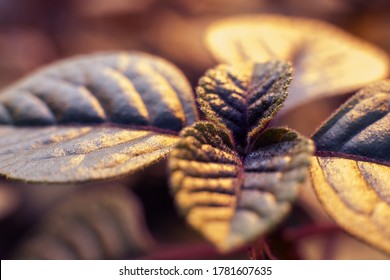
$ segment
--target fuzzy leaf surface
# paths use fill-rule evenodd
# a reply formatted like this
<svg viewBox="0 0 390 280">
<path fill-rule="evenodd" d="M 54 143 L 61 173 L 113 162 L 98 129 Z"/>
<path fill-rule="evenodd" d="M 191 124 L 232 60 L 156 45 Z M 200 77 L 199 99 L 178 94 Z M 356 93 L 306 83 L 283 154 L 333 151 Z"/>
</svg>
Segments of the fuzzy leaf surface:
<svg viewBox="0 0 390 280">
<path fill-rule="evenodd" d="M 228 131 L 210 122 L 199 122 L 183 130 L 180 141 L 170 155 L 169 160 L 169 167 L 171 175 L 171 186 L 178 206 L 192 226 L 199 231 L 221 251 L 228 251 L 246 244 L 268 231 L 285 217 L 291 207 L 291 203 L 295 198 L 300 184 L 304 181 L 313 147 L 311 140 L 305 138 L 292 131 L 282 128 L 270 129 L 261 134 L 254 145 L 254 149 L 247 154 L 245 158 L 241 158 L 235 148 L 234 140 Z"/>
<path fill-rule="evenodd" d="M 242 146 L 245 146 L 254 141 L 256 137 L 266 126 L 282 105 L 288 94 L 288 88 L 291 81 L 292 69 L 289 64 L 279 61 L 263 63 L 243 63 L 235 65 L 220 65 L 212 69 L 208 70 L 200 80 L 197 89 L 197 100 L 207 119 L 216 123 L 222 124 L 231 131 L 236 142 Z"/>
<path fill-rule="evenodd" d="M 118 259 L 127 256 L 139 256 L 151 248 L 154 242 L 145 224 L 141 206 L 137 198 L 124 188 L 116 186 L 108 186 L 104 189 L 95 188 L 78 192 L 50 210 L 42 219 L 42 221 L 22 243 L 17 250 L 16 257 L 24 259 Z"/>
<path fill-rule="evenodd" d="M 316 98 L 348 93 L 361 88 L 371 82 L 388 77 L 389 71 L 389 58 L 385 52 L 372 45 L 357 38 L 330 24 L 316 20 L 303 18 L 274 15 L 254 15 L 252 16 L 239 16 L 217 21 L 209 26 L 205 36 L 206 45 L 218 62 L 225 63 L 236 63 L 248 60 L 263 62 L 278 59 L 290 61 L 294 68 L 294 77 L 290 89 L 291 93 L 283 109 L 285 111 Z"/>
<path fill-rule="evenodd" d="M 360 91 L 350 99 L 314 134 L 313 139 L 317 146 L 317 156 L 312 159 L 311 171 L 313 186 L 319 199 L 330 216 L 349 233 L 377 247 L 386 252 L 390 253 L 390 152 L 390 80 L 375 83 Z"/>
<path fill-rule="evenodd" d="M 10 178 L 40 182 L 61 182 L 84 181 L 117 176 L 132 172 L 151 164 L 164 157 L 178 140 L 177 134 L 183 128 L 198 119 L 191 88 L 184 76 L 177 68 L 160 58 L 141 53 L 104 53 L 90 56 L 82 56 L 60 62 L 47 67 L 6 89 L 0 95 L 0 173 Z"/>
</svg>

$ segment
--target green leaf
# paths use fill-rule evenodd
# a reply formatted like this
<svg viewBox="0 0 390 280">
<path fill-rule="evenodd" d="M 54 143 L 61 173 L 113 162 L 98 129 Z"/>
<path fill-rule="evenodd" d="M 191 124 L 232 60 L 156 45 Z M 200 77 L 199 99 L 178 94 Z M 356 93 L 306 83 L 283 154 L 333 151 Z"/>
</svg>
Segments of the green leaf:
<svg viewBox="0 0 390 280">
<path fill-rule="evenodd" d="M 218 62 L 231 64 L 249 60 L 260 62 L 278 59 L 291 61 L 294 68 L 294 77 L 290 89 L 291 93 L 283 109 L 284 112 L 310 100 L 326 96 L 349 93 L 358 89 L 376 80 L 386 78 L 389 73 L 389 59 L 386 53 L 378 48 L 351 35 L 330 24 L 316 20 L 275 15 L 255 15 L 251 16 L 238 16 L 217 21 L 209 26 L 205 35 L 206 45 Z"/>
<path fill-rule="evenodd" d="M 291 81 L 292 68 L 286 63 L 279 61 L 261 63 L 257 64 L 249 62 L 232 66 L 228 65 L 220 65 L 212 69 L 208 70 L 200 80 L 197 89 L 197 100 L 207 119 L 224 126 L 231 131 L 237 144 L 245 146 L 254 141 L 257 136 L 266 126 L 282 105 L 288 94 L 288 87 Z"/>
<path fill-rule="evenodd" d="M 107 188 L 95 188 L 81 191 L 66 199 L 52 209 L 42 218 L 42 222 L 36 226 L 33 232 L 24 240 L 15 253 L 15 257 L 19 259 L 117 259 L 132 256 L 139 256 L 151 248 L 154 242 L 146 227 L 141 207 L 136 197 L 124 188 L 116 186 L 105 187 Z"/>
<path fill-rule="evenodd" d="M 184 127 L 194 122 L 198 118 L 191 88 L 182 73 L 171 64 L 159 58 L 141 53 L 104 53 L 95 55 L 77 57 L 47 67 L 3 91 L 0 97 L 0 173 L 7 177 L 37 182 L 60 182 L 83 181 L 113 177 L 136 171 L 157 161 L 165 156 L 178 140 L 177 134 Z"/>
<path fill-rule="evenodd" d="M 330 216 L 349 233 L 390 254 L 390 250 L 390 149 L 390 80 L 375 83 L 360 91 L 350 99 L 314 134 L 313 139 L 317 146 L 317 156 L 312 159 L 311 170 L 313 185 L 319 199 Z"/>
<path fill-rule="evenodd" d="M 291 207 L 291 203 L 296 197 L 299 185 L 304 181 L 313 147 L 311 141 L 296 133 L 285 128 L 276 128 L 267 130 L 259 136 L 251 151 L 242 159 L 235 148 L 234 140 L 228 131 L 210 122 L 198 122 L 183 130 L 181 134 L 181 139 L 169 157 L 170 181 L 172 190 L 179 208 L 186 217 L 189 223 L 222 251 L 228 251 L 246 244 L 268 231 L 285 217 Z"/>
</svg>

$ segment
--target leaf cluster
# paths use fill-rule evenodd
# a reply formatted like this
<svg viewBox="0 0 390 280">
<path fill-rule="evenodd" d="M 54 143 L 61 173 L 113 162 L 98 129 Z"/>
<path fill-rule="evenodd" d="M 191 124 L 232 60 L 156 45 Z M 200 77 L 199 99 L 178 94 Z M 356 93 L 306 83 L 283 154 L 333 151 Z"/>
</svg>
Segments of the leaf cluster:
<svg viewBox="0 0 390 280">
<path fill-rule="evenodd" d="M 274 16 L 231 19 L 216 23 L 209 28 L 206 41 L 211 52 L 221 64 L 209 70 L 199 79 L 195 100 L 191 86 L 179 69 L 164 59 L 143 53 L 105 53 L 76 57 L 44 68 L 3 91 L 0 95 L 0 173 L 8 178 L 33 182 L 56 183 L 82 182 L 105 179 L 132 174 L 168 156 L 169 183 L 178 208 L 190 224 L 223 253 L 246 245 L 270 231 L 288 215 L 309 170 L 313 187 L 325 209 L 336 222 L 350 233 L 390 254 L 390 113 L 390 81 L 385 80 L 373 83 L 356 93 L 331 116 L 313 135 L 310 139 L 286 127 L 267 127 L 286 101 L 288 109 L 320 96 L 338 94 L 358 89 L 371 82 L 385 77 L 388 72 L 387 57 L 375 48 L 367 45 L 327 24 L 308 20 Z M 88 232 L 99 232 L 103 245 L 93 256 L 85 255 L 84 251 L 70 252 L 58 247 L 64 257 L 98 258 L 102 256 L 114 257 L 118 250 L 110 253 L 105 245 L 111 239 L 97 224 L 98 215 L 114 217 L 117 221 L 112 229 L 139 251 L 146 249 L 153 239 L 135 232 L 134 225 L 127 226 L 126 213 L 133 210 L 125 206 L 127 202 L 136 203 L 124 194 L 117 207 L 111 202 L 109 193 L 91 199 L 104 208 L 85 209 L 80 201 L 74 202 L 75 208 L 72 212 L 65 206 L 56 210 L 65 222 L 57 227 L 42 224 L 41 231 L 66 239 L 61 227 L 76 224 L 87 215 L 95 218 L 87 222 Z M 27 247 L 27 255 L 43 245 L 38 234 Z M 343 56 L 339 63 L 332 62 L 331 57 Z M 369 75 L 365 75 L 364 67 L 370 68 Z M 260 40 L 252 40 L 248 34 L 252 34 Z M 103 219 L 103 223 L 110 224 L 109 219 Z M 327 39 L 334 35 L 334 41 Z"/>
</svg>

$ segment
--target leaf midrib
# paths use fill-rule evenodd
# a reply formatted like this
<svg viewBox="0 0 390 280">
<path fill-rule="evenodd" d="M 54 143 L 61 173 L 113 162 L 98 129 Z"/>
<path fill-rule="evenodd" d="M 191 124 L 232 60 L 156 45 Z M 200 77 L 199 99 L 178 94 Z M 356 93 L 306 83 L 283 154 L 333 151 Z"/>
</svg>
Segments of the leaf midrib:
<svg viewBox="0 0 390 280">
<path fill-rule="evenodd" d="M 378 164 L 390 167 L 390 162 L 385 161 L 371 158 L 357 155 L 339 152 L 322 150 L 320 151 L 316 151 L 314 155 L 314 156 L 319 157 L 325 157 L 336 158 L 349 159 L 357 161 L 368 162 L 376 164 Z"/>
</svg>

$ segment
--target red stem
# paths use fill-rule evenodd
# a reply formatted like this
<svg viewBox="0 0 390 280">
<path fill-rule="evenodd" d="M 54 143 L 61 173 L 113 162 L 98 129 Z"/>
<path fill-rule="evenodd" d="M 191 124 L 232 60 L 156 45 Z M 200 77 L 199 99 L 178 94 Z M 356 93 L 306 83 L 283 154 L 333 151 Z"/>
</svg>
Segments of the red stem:
<svg viewBox="0 0 390 280">
<path fill-rule="evenodd" d="M 268 243 L 269 242 L 264 241 L 263 244 L 264 248 L 263 246 L 263 249 L 267 257 L 271 260 L 277 260 L 277 259 L 273 254 L 271 251 L 270 247 Z"/>
<path fill-rule="evenodd" d="M 261 239 L 251 246 L 248 253 L 249 257 L 254 260 L 265 260 L 263 259 L 277 260 L 277 259 L 273 254 L 267 241 L 263 238 L 261 238 Z"/>
</svg>

